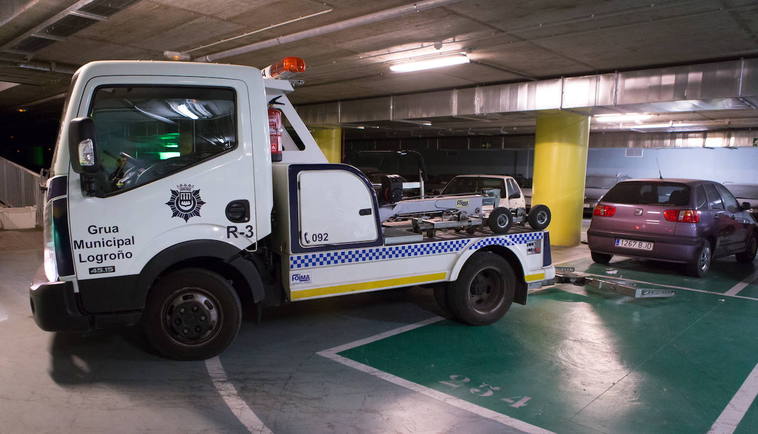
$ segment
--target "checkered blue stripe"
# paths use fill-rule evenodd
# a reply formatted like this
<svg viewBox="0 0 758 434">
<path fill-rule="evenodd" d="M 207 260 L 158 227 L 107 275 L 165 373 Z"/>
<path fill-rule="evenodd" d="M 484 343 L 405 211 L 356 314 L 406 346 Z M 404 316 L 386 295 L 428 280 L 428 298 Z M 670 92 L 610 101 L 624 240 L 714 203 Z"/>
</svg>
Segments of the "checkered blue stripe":
<svg viewBox="0 0 758 434">
<path fill-rule="evenodd" d="M 369 262 L 409 257 L 428 256 L 462 251 L 471 239 L 461 239 L 448 241 L 392 246 L 379 247 L 307 254 L 290 256 L 290 269 L 312 268 L 339 264 Z"/>
<path fill-rule="evenodd" d="M 487 246 L 494 245 L 509 246 L 523 244 L 532 241 L 542 239 L 544 235 L 542 232 L 531 232 L 527 233 L 522 233 L 493 237 L 485 238 L 474 243 L 468 248 L 471 250 L 476 250 Z"/>
</svg>

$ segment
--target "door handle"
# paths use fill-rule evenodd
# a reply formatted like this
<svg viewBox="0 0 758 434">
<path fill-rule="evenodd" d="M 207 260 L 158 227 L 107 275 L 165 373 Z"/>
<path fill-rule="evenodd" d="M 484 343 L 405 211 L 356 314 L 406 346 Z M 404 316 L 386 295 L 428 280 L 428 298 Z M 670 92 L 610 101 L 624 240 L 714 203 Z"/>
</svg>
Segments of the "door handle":
<svg viewBox="0 0 758 434">
<path fill-rule="evenodd" d="M 362 216 L 371 215 L 372 213 L 372 209 L 370 208 L 359 209 L 359 215 Z"/>
<path fill-rule="evenodd" d="M 225 213 L 228 220 L 235 223 L 242 223 L 250 221 L 250 206 L 248 200 L 233 200 L 226 206 Z"/>
</svg>

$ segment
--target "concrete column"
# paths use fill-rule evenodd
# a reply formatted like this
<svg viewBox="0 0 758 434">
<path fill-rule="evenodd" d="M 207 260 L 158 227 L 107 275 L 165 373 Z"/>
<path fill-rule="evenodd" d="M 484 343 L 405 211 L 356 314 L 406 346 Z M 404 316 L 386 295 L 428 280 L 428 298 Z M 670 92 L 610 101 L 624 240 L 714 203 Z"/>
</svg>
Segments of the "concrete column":
<svg viewBox="0 0 758 434">
<path fill-rule="evenodd" d="M 342 128 L 316 128 L 312 130 L 312 135 L 329 162 L 330 163 L 342 163 Z"/>
<path fill-rule="evenodd" d="M 533 182 L 532 205 L 546 204 L 552 212 L 552 220 L 549 227 L 551 244 L 558 246 L 574 246 L 580 243 L 582 217 L 589 138 L 589 116 L 563 111 L 546 111 L 538 114 L 536 126 Z"/>
</svg>

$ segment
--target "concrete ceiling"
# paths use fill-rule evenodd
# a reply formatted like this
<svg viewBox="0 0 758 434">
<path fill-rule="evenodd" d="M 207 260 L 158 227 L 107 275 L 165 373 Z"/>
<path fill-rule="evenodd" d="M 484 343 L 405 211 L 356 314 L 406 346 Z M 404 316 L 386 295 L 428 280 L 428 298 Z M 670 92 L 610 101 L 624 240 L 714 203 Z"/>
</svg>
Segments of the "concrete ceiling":
<svg viewBox="0 0 758 434">
<path fill-rule="evenodd" d="M 301 104 L 458 87 L 468 87 L 486 83 L 517 81 L 673 64 L 681 64 L 758 55 L 758 2 L 752 0 L 603 0 L 464 0 L 391 19 L 226 58 L 219 61 L 263 67 L 285 56 L 301 56 L 308 62 L 308 71 L 301 77 L 305 82 L 292 99 Z M 27 106 L 41 110 L 57 110 L 59 105 L 39 101 L 64 92 L 72 70 L 88 61 L 106 59 L 164 59 L 164 51 L 188 52 L 197 57 L 412 3 L 407 0 L 93 0 L 4 0 L 0 18 L 0 81 L 20 84 L 0 91 L 0 112 Z M 435 44 L 443 52 L 467 52 L 474 63 L 431 71 L 401 74 L 389 72 L 389 65 L 410 59 L 436 55 Z M 740 114 L 700 113 L 695 116 L 711 120 L 740 117 L 740 125 L 758 125 L 755 109 Z M 529 127 L 535 121 L 527 114 L 514 119 L 491 119 L 492 129 Z M 26 40 L 50 29 L 40 27 L 53 21 L 57 22 L 58 33 L 37 45 Z M 455 128 L 467 128 L 467 119 L 441 120 Z M 68 7 L 75 17 L 62 24 L 55 18 L 66 17 Z M 26 43 L 27 50 L 17 49 L 21 42 Z"/>
</svg>

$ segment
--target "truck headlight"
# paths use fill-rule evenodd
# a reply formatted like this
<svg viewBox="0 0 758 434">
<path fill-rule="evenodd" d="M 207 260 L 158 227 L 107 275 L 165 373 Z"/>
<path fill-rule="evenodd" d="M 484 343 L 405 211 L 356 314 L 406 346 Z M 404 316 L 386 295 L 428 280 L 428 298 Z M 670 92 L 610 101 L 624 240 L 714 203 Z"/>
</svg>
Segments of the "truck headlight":
<svg viewBox="0 0 758 434">
<path fill-rule="evenodd" d="M 58 281 L 58 274 L 56 258 L 54 234 L 55 234 L 52 207 L 52 201 L 47 201 L 43 209 L 44 223 L 43 233 L 44 247 L 44 269 L 46 278 L 50 282 Z"/>
</svg>

